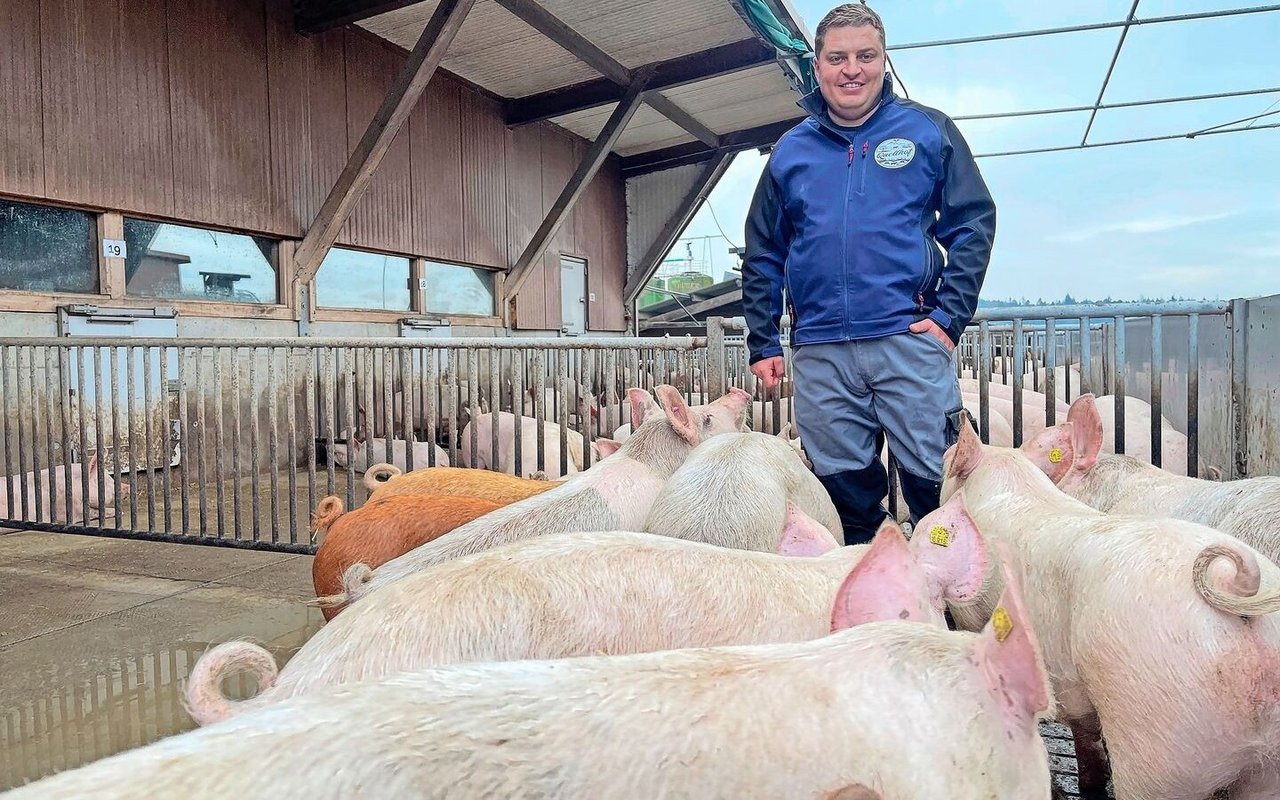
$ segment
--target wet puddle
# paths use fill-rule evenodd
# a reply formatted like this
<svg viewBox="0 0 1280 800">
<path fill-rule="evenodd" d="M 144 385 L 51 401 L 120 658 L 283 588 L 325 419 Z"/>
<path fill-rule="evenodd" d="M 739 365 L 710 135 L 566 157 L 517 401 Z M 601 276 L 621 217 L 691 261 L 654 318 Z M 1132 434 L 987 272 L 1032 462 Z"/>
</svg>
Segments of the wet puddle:
<svg viewBox="0 0 1280 800">
<path fill-rule="evenodd" d="M 208 642 L 186 640 L 161 644 L 145 651 L 116 653 L 79 660 L 70 653 L 66 662 L 24 665 L 23 700 L 5 702 L 0 729 L 0 790 L 8 789 L 197 727 L 182 705 L 182 689 L 195 662 L 212 644 Z M 324 622 L 318 609 L 300 606 L 284 615 L 266 615 L 261 630 L 245 631 L 246 637 L 267 647 L 283 665 Z M 239 676 L 229 679 L 225 688 L 230 696 L 241 698 L 253 695 L 257 684 L 251 677 Z M 17 669 L 19 665 L 10 663 L 4 669 Z"/>
</svg>

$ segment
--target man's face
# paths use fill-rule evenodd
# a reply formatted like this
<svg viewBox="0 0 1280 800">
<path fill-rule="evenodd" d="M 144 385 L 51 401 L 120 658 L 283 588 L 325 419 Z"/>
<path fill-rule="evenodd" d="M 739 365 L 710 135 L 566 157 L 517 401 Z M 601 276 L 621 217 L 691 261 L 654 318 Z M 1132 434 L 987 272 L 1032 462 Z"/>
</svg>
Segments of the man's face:
<svg viewBox="0 0 1280 800">
<path fill-rule="evenodd" d="M 832 27 L 826 31 L 822 51 L 816 60 L 819 86 L 833 120 L 839 124 L 851 126 L 860 124 L 875 108 L 882 88 L 885 70 L 885 53 L 877 30 L 869 25 Z"/>
</svg>

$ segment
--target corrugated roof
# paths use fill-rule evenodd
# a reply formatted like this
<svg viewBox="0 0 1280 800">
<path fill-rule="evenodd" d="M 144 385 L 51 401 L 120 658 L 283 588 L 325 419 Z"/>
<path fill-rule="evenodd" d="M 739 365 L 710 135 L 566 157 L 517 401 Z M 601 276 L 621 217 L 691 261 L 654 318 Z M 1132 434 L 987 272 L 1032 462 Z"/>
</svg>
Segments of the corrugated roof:
<svg viewBox="0 0 1280 800">
<path fill-rule="evenodd" d="M 570 53 L 491 0 L 477 0 L 442 61 L 443 68 L 502 97 L 520 97 L 599 78 L 599 74 Z M 405 49 L 412 49 L 431 15 L 438 4 L 438 0 L 422 2 L 364 20 L 357 24 L 373 33 Z"/>
<path fill-rule="evenodd" d="M 538 0 L 539 5 L 628 69 L 687 56 L 757 38 L 729 0 Z M 444 68 L 493 93 L 512 100 L 602 79 L 597 71 L 492 0 L 477 0 L 441 64 Z M 797 97 L 780 64 L 772 63 L 663 90 L 663 95 L 719 136 L 803 115 L 795 105 Z M 618 155 L 630 156 L 696 141 L 693 135 L 646 105 L 638 110 L 613 149 Z M 439 0 L 427 0 L 360 21 L 363 28 L 401 47 L 412 48 Z M 614 107 L 608 104 L 552 118 L 553 122 L 585 138 L 594 140 Z"/>
<path fill-rule="evenodd" d="M 635 113 L 616 144 L 614 151 L 623 156 L 658 148 L 695 141 L 693 136 L 658 112 L 647 106 L 642 106 Z M 553 119 L 555 123 L 588 140 L 594 140 L 617 104 L 600 107 Z"/>
<path fill-rule="evenodd" d="M 753 33 L 727 0 L 591 0 L 539 0 L 542 6 L 629 68 L 686 55 L 752 37 Z"/>
<path fill-rule="evenodd" d="M 790 86 L 777 65 L 766 65 L 668 90 L 664 94 L 678 105 L 694 114 L 697 119 L 719 134 L 798 117 L 804 114 L 797 105 L 798 95 Z"/>
</svg>

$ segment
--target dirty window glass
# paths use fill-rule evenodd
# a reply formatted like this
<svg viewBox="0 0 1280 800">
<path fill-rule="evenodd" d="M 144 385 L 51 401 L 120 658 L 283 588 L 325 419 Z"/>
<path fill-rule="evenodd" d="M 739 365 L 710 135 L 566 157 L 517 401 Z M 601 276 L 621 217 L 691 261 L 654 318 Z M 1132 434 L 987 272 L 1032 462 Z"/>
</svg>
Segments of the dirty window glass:
<svg viewBox="0 0 1280 800">
<path fill-rule="evenodd" d="M 486 270 L 442 263 L 428 262 L 426 266 L 426 311 L 432 313 L 490 316 L 494 315 L 494 273 Z"/>
<path fill-rule="evenodd" d="M 126 294 L 133 296 L 270 304 L 278 303 L 276 271 L 277 242 L 260 237 L 126 218 L 124 224 L 126 246 Z"/>
<path fill-rule="evenodd" d="M 317 305 L 323 307 L 392 310 L 410 310 L 410 295 L 408 284 L 410 273 L 410 258 L 337 248 L 333 248 L 323 261 L 316 277 Z"/>
<path fill-rule="evenodd" d="M 98 293 L 99 287 L 94 216 L 85 212 L 61 208 L 0 200 L 0 289 L 49 292 Z"/>
</svg>

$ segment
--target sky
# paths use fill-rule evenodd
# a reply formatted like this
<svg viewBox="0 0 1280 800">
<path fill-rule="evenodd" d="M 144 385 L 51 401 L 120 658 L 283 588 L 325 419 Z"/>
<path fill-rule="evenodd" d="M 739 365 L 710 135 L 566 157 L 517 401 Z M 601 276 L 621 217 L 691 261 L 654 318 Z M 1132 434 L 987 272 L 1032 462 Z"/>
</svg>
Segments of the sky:
<svg viewBox="0 0 1280 800">
<path fill-rule="evenodd" d="M 983 158 L 977 161 L 998 208 L 996 243 L 982 294 L 983 299 L 1136 299 L 1143 296 L 1224 299 L 1280 293 L 1280 128 L 1056 153 Z M 1094 104 L 1121 31 L 1117 29 L 893 52 L 896 44 L 1120 20 L 1129 13 L 1130 0 L 1082 0 L 1055 4 L 1017 0 L 883 0 L 871 3 L 885 21 L 893 71 L 912 99 L 953 116 Z M 1103 103 L 1280 87 L 1280 11 L 1130 28 Z M 766 157 L 751 151 L 738 155 L 669 257 L 684 256 L 691 244 L 694 260 L 709 260 L 717 279 L 737 263 L 720 231 L 736 246 L 742 245 L 744 219 Z M 1270 94 L 1098 112 L 1088 139 L 1095 142 L 1188 133 L 1268 111 L 1280 111 L 1280 92 Z M 956 123 L 975 154 L 1080 143 L 1089 112 L 994 121 L 964 121 Z M 1140 0 L 1137 19 L 1261 5 L 1217 0 Z M 832 0 L 792 0 L 811 34 Z M 1254 123 L 1280 123 L 1280 112 Z"/>
</svg>

